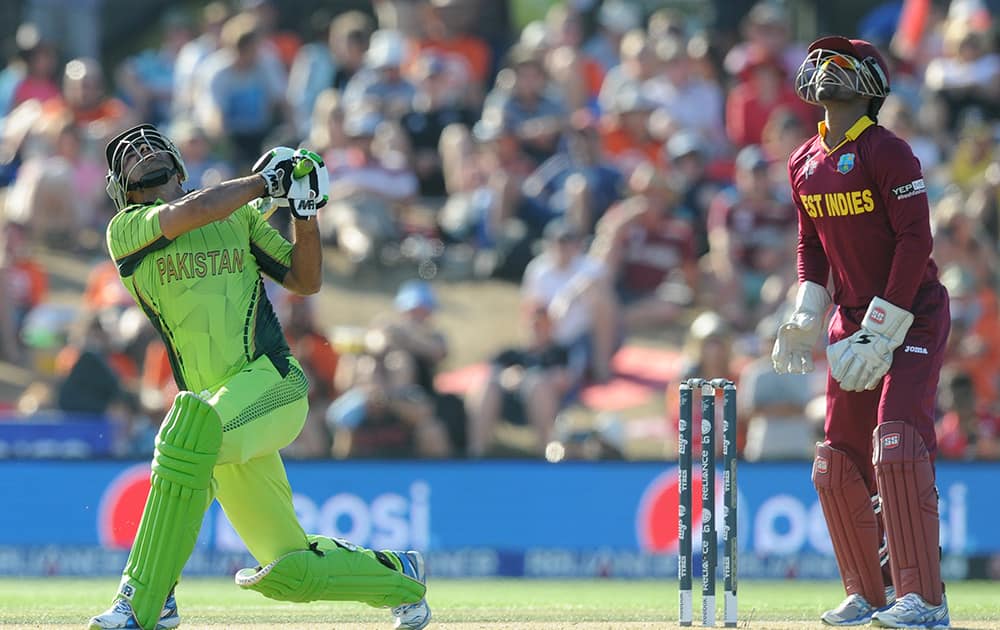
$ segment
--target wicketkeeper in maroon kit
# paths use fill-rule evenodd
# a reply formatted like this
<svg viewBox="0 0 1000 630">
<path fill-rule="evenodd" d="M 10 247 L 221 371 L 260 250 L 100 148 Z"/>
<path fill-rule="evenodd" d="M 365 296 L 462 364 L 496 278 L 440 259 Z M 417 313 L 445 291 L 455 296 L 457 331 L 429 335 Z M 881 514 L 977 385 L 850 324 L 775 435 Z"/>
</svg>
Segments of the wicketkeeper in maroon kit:
<svg viewBox="0 0 1000 630">
<path fill-rule="evenodd" d="M 948 628 L 950 621 L 940 573 L 938 497 L 935 485 L 935 396 L 950 324 L 947 292 L 939 281 L 933 259 L 928 201 L 919 163 L 905 142 L 876 123 L 876 115 L 890 89 L 887 67 L 877 49 L 868 42 L 833 36 L 814 41 L 795 78 L 799 97 L 826 109 L 818 133 L 792 154 L 788 163 L 790 182 L 799 213 L 798 266 L 799 286 L 794 313 L 779 329 L 772 356 L 777 373 L 801 373 L 813 370 L 811 355 L 831 303 L 835 306 L 829 325 L 827 407 L 824 442 L 817 444 L 813 475 L 848 598 L 820 618 L 830 626 L 865 625 L 894 628 Z M 832 299 L 826 288 L 832 274 Z"/>
</svg>

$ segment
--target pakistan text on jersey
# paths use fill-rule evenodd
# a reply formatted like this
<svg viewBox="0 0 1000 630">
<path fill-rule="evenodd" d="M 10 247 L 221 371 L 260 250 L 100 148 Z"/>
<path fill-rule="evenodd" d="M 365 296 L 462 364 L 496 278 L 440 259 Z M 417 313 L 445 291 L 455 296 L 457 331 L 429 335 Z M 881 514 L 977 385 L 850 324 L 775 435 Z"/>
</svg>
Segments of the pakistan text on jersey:
<svg viewBox="0 0 1000 630">
<path fill-rule="evenodd" d="M 156 266 L 161 286 L 179 280 L 201 278 L 220 275 L 224 273 L 234 273 L 243 272 L 245 251 L 234 249 L 211 250 L 199 252 L 165 254 L 156 258 Z"/>
<path fill-rule="evenodd" d="M 810 218 L 838 217 L 856 215 L 874 211 L 873 193 L 870 189 L 842 192 L 804 194 L 800 195 L 803 207 Z"/>
</svg>

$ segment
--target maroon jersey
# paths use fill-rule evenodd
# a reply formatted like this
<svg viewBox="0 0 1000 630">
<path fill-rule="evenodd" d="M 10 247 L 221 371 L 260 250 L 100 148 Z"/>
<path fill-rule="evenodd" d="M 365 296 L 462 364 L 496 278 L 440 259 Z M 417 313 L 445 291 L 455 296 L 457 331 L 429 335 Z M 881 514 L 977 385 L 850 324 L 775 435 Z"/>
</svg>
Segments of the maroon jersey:
<svg viewBox="0 0 1000 630">
<path fill-rule="evenodd" d="M 820 122 L 820 132 L 790 155 L 788 167 L 793 196 L 799 212 L 798 275 L 800 282 L 809 280 L 825 287 L 831 270 L 834 284 L 833 302 L 844 307 L 866 308 L 873 296 L 879 296 L 902 308 L 910 310 L 919 287 L 937 282 L 937 267 L 931 258 L 932 242 L 928 202 L 919 162 L 905 142 L 867 117 L 862 117 L 848 130 L 842 143 L 830 149 L 824 142 L 825 126 Z"/>
<path fill-rule="evenodd" d="M 791 204 L 773 199 L 759 200 L 745 199 L 734 187 L 720 191 L 714 198 L 708 210 L 707 228 L 710 233 L 717 229 L 726 229 L 732 240 L 736 262 L 749 269 L 764 271 L 756 261 L 760 252 L 774 247 L 776 243 L 787 243 L 796 224 L 797 216 L 795 209 Z"/>
<path fill-rule="evenodd" d="M 673 270 L 681 270 L 696 259 L 694 230 L 689 222 L 673 217 L 662 217 L 652 226 L 645 226 L 638 222 L 628 229 L 622 253 L 622 268 L 620 278 L 621 285 L 630 292 L 641 295 L 653 292 L 668 276 Z M 610 212 L 621 211 L 614 208 Z"/>
</svg>

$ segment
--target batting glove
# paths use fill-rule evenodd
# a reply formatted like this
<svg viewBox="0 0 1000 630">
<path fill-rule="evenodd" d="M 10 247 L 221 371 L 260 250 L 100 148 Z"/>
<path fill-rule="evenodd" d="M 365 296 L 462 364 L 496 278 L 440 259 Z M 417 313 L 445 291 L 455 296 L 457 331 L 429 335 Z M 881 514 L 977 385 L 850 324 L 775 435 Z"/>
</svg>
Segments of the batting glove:
<svg viewBox="0 0 1000 630">
<path fill-rule="evenodd" d="M 318 154 L 304 149 L 297 150 L 292 158 L 294 163 L 292 182 L 286 196 L 289 208 L 292 213 L 297 219 L 304 220 L 312 219 L 316 215 L 318 210 L 327 204 L 329 197 L 329 175 L 324 162 Z"/>
<path fill-rule="evenodd" d="M 875 389 L 890 368 L 894 350 L 902 344 L 914 318 L 913 314 L 877 296 L 872 299 L 863 319 L 861 327 L 856 333 L 829 346 L 827 352 L 831 375 L 844 391 L 862 391 Z"/>
<path fill-rule="evenodd" d="M 812 357 L 813 348 L 823 332 L 823 320 L 832 300 L 826 289 L 814 282 L 804 281 L 799 286 L 796 298 L 795 309 L 791 317 L 779 327 L 771 357 L 774 370 L 779 374 L 802 374 L 812 372 L 814 368 Z"/>
<path fill-rule="evenodd" d="M 267 189 L 267 196 L 274 198 L 282 198 L 286 197 L 292 183 L 293 176 L 295 150 L 288 147 L 275 147 L 264 153 L 253 166 L 252 172 L 261 175 L 265 182 Z"/>
</svg>

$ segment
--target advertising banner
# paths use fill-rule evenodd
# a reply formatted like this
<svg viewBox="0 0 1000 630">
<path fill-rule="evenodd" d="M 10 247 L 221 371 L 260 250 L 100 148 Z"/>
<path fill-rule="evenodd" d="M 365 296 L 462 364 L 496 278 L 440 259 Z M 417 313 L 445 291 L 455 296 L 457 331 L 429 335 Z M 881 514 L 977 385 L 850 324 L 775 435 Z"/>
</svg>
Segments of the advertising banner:
<svg viewBox="0 0 1000 630">
<path fill-rule="evenodd" d="M 428 552 L 436 575 L 477 575 L 670 577 L 676 573 L 677 527 L 677 468 L 667 463 L 560 463 L 496 461 L 351 462 L 287 462 L 296 510 L 306 532 L 345 538 L 373 548 L 416 548 Z M 0 574 L 117 572 L 132 541 L 148 488 L 149 463 L 119 462 L 25 461 L 0 461 L 0 489 L 6 505 L 0 513 Z M 738 472 L 740 575 L 829 577 L 837 575 L 829 538 L 811 480 L 809 462 L 781 464 L 741 464 Z M 993 534 L 1000 510 L 995 501 L 971 501 L 971 496 L 989 497 L 1000 474 L 998 465 L 941 463 L 938 468 L 942 544 L 948 574 L 961 577 L 968 571 L 969 559 L 1000 556 L 1000 539 Z M 188 573 L 225 573 L 251 560 L 217 504 L 208 511 Z M 699 513 L 699 480 L 694 478 L 695 514 Z M 700 548 L 697 532 L 694 547 Z"/>
</svg>

